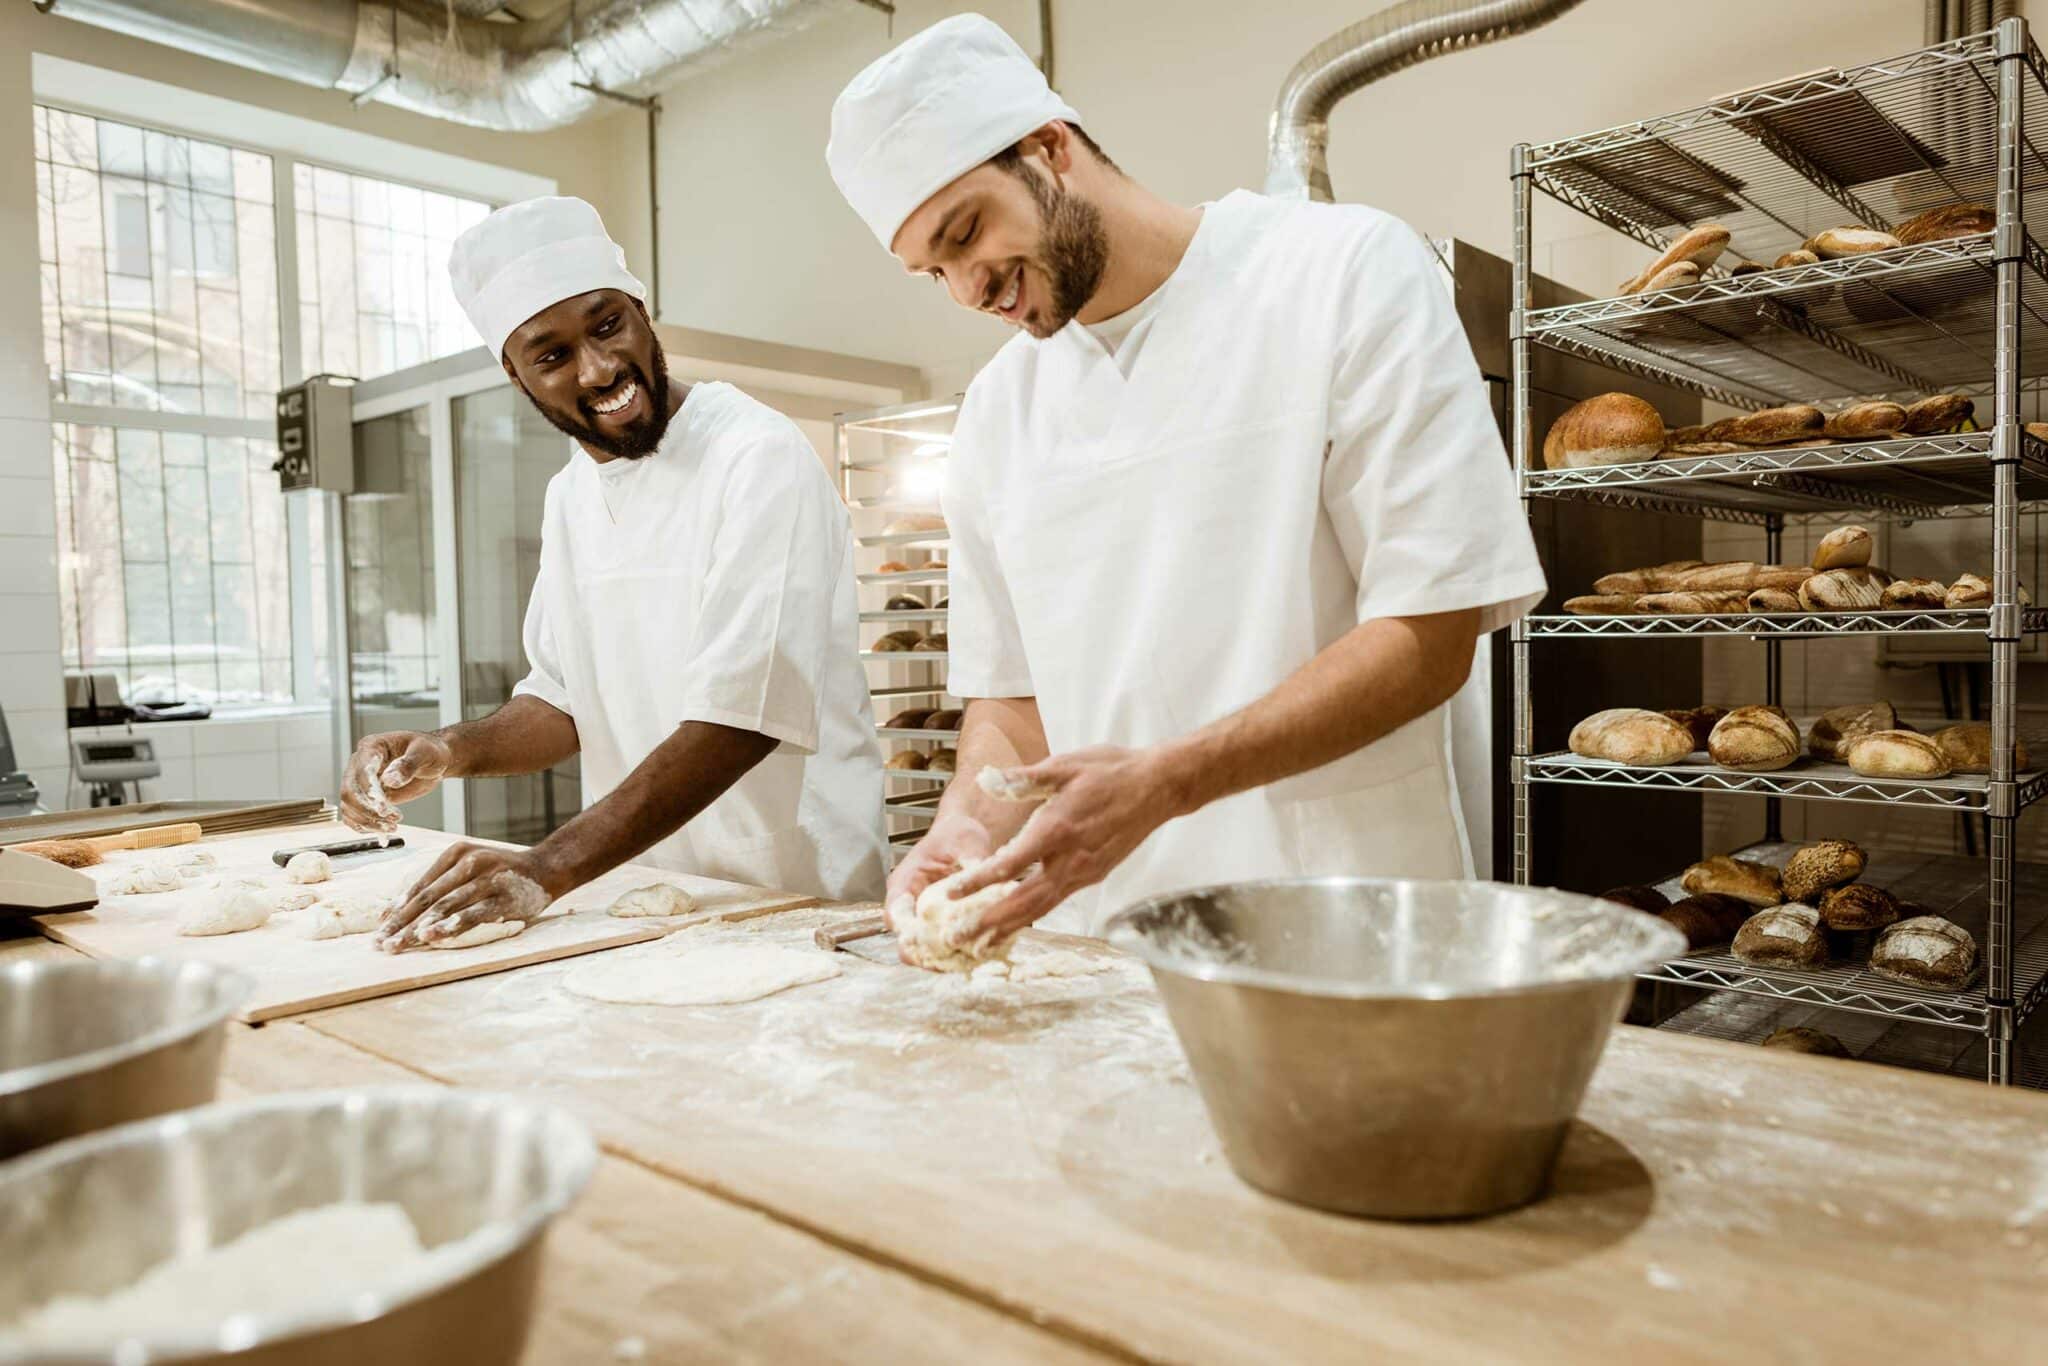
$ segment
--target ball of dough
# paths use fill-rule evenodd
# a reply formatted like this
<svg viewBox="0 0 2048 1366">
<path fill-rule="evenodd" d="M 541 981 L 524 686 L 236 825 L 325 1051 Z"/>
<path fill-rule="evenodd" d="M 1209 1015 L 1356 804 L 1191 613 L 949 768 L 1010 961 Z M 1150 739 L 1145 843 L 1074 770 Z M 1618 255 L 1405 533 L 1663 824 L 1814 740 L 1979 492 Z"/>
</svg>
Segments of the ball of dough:
<svg viewBox="0 0 2048 1366">
<path fill-rule="evenodd" d="M 256 886 L 238 885 L 227 889 L 218 898 L 210 898 L 181 912 L 175 923 L 176 933 L 181 936 L 208 936 L 243 932 L 255 929 L 266 923 L 275 910 L 270 896 Z"/>
<path fill-rule="evenodd" d="M 978 921 L 983 911 L 1004 900 L 1019 884 L 1015 881 L 999 882 L 966 897 L 954 899 L 952 889 L 968 877 L 983 860 L 966 859 L 958 871 L 928 886 L 918 897 L 913 914 L 895 928 L 906 959 L 917 966 L 940 972 L 968 973 L 987 960 L 1005 958 L 1016 931 L 1011 932 L 991 941 L 956 946 L 955 936 Z"/>
<path fill-rule="evenodd" d="M 103 895 L 147 895 L 183 890 L 185 883 L 177 868 L 168 864 L 147 863 L 119 869 L 99 887 Z"/>
<path fill-rule="evenodd" d="M 527 926 L 525 921 L 491 921 L 479 924 L 451 938 L 429 941 L 427 946 L 434 949 L 461 949 L 483 945 L 521 934 Z"/>
<path fill-rule="evenodd" d="M 368 933 L 376 930 L 384 913 L 392 905 L 389 900 L 373 897 L 342 897 L 338 896 L 314 906 L 309 914 L 295 921 L 299 932 L 307 939 L 329 939 Z"/>
<path fill-rule="evenodd" d="M 663 917 L 687 914 L 697 909 L 697 900 L 687 891 L 667 883 L 656 883 L 633 889 L 619 896 L 608 908 L 608 915 L 624 918 Z"/>
<path fill-rule="evenodd" d="M 332 871 L 329 855 L 319 850 L 305 850 L 292 856 L 285 866 L 284 873 L 289 882 L 301 884 L 310 884 L 324 882 L 330 879 Z"/>
</svg>

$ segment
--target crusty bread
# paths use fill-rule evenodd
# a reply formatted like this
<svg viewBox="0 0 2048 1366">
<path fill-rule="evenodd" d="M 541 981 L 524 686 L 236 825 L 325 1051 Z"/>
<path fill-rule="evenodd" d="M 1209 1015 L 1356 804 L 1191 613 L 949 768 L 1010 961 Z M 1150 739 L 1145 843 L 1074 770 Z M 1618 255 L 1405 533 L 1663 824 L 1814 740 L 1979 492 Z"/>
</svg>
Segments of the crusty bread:
<svg viewBox="0 0 2048 1366">
<path fill-rule="evenodd" d="M 1715 725 L 1709 739 L 1708 751 L 1714 762 L 1724 767 L 1746 772 L 1765 772 L 1784 768 L 1800 757 L 1799 731 L 1781 709 L 1773 706 L 1751 705 L 1734 708 Z"/>
<path fill-rule="evenodd" d="M 1931 396 L 1908 406 L 1902 432 L 1913 435 L 1927 435 L 1954 431 L 1974 416 L 1974 401 L 1966 395 L 1945 394 Z"/>
<path fill-rule="evenodd" d="M 888 718 L 883 727 L 889 729 L 922 729 L 932 713 L 930 709 L 907 709 L 898 712 Z"/>
<path fill-rule="evenodd" d="M 1816 570 L 1868 566 L 1872 551 L 1872 538 L 1867 528 L 1859 525 L 1850 525 L 1837 528 L 1824 536 L 1817 546 L 1813 558 L 1813 568 Z"/>
<path fill-rule="evenodd" d="M 1810 842 L 1795 850 L 1781 870 L 1781 890 L 1785 900 L 1810 904 L 1829 889 L 1853 882 L 1866 868 L 1866 856 L 1859 846 L 1850 841 L 1830 839 Z"/>
<path fill-rule="evenodd" d="M 1773 263 L 1772 269 L 1784 269 L 1798 266 L 1819 264 L 1820 258 L 1815 254 L 1802 248 L 1781 254 Z"/>
<path fill-rule="evenodd" d="M 1726 713 L 1726 709 L 1713 706 L 1702 706 L 1697 708 L 1682 710 L 1667 709 L 1662 714 L 1688 727 L 1693 737 L 1695 750 L 1705 750 L 1713 728 Z"/>
<path fill-rule="evenodd" d="M 1563 602 L 1562 609 L 1566 614 L 1591 616 L 1604 615 L 1623 615 L 1635 613 L 1638 594 L 1598 594 L 1573 597 Z"/>
<path fill-rule="evenodd" d="M 1879 935 L 1870 957 L 1870 967 L 1883 976 L 1917 985 L 1954 990 L 1967 984 L 1973 974 L 1979 954 L 1976 942 L 1969 932 L 1950 920 L 1932 914 L 1900 919 Z"/>
<path fill-rule="evenodd" d="M 1890 233 L 1858 225 L 1852 225 L 1825 230 L 1808 239 L 1803 245 L 1803 249 L 1813 253 L 1821 259 L 1830 259 L 1889 250 L 1903 245 L 1899 239 Z"/>
<path fill-rule="evenodd" d="M 909 572 L 911 567 L 908 563 L 900 561 L 890 560 L 877 565 L 874 572 L 879 573 L 894 573 Z"/>
<path fill-rule="evenodd" d="M 1701 266 L 1694 261 L 1680 261 L 1665 267 L 1650 279 L 1639 292 L 1649 292 L 1697 283 L 1701 277 Z"/>
<path fill-rule="evenodd" d="M 1814 571 L 1809 565 L 1760 565 L 1750 585 L 1753 588 L 1772 588 L 1795 592 Z"/>
<path fill-rule="evenodd" d="M 1846 440 L 1868 440 L 1889 436 L 1901 430 L 1906 416 L 1906 410 L 1903 405 L 1887 401 L 1857 403 L 1827 417 L 1824 429 L 1825 436 Z"/>
<path fill-rule="evenodd" d="M 1901 729 L 1891 729 L 1860 734 L 1845 739 L 1838 748 L 1839 755 L 1856 772 L 1865 776 L 1938 778 L 1947 776 L 1952 769 L 1944 751 L 1930 737 Z"/>
<path fill-rule="evenodd" d="M 1619 571 L 1604 575 L 1591 585 L 1596 594 L 1623 594 L 1638 595 L 1651 592 L 1676 591 L 1685 586 L 1680 581 L 1680 575 L 1703 566 L 1699 560 L 1682 560 L 1649 567 Z"/>
<path fill-rule="evenodd" d="M 1685 442 L 1668 441 L 1663 454 L 1669 456 L 1714 456 L 1740 453 L 1751 448 L 1734 442 L 1701 440 Z"/>
<path fill-rule="evenodd" d="M 911 750 L 904 750 L 892 754 L 885 762 L 884 768 L 895 770 L 923 770 L 927 768 L 927 758 L 923 753 Z"/>
<path fill-rule="evenodd" d="M 954 772 L 957 768 L 957 749 L 947 746 L 943 746 L 933 750 L 929 756 L 927 766 L 929 771 L 940 772 Z"/>
<path fill-rule="evenodd" d="M 1619 708 L 1600 711 L 1581 720 L 1571 731 L 1567 743 L 1572 754 L 1636 765 L 1663 766 L 1678 762 L 1694 750 L 1690 729 L 1658 712 L 1632 708 Z"/>
<path fill-rule="evenodd" d="M 1983 577 L 1967 571 L 1958 575 L 1949 587 L 1944 598 L 1944 605 L 1951 610 L 1990 607 L 1993 597 L 1992 585 Z"/>
<path fill-rule="evenodd" d="M 938 632 L 922 638 L 910 647 L 913 652 L 942 653 L 948 651 L 948 637 L 944 632 Z"/>
<path fill-rule="evenodd" d="M 1749 904 L 1731 896 L 1710 893 L 1692 895 L 1673 904 L 1658 915 L 1685 935 L 1690 949 L 1700 949 L 1728 943 L 1754 910 Z"/>
<path fill-rule="evenodd" d="M 1702 271 L 1711 266 L 1727 246 L 1731 234 L 1727 228 L 1711 223 L 1697 226 L 1680 236 L 1641 273 L 1623 285 L 1620 292 L 1625 295 L 1641 292 L 1662 272 L 1672 265 L 1682 262 L 1692 262 Z"/>
<path fill-rule="evenodd" d="M 1744 611 L 1747 603 L 1747 593 L 1739 590 L 1727 591 L 1677 591 L 1641 595 L 1636 602 L 1636 611 L 1653 614 L 1700 615 Z"/>
<path fill-rule="evenodd" d="M 1966 722 L 1949 726 L 1937 731 L 1930 737 L 1947 758 L 1953 773 L 1990 773 L 1992 753 L 1990 725 L 1979 722 Z M 2014 741 L 2014 768 L 2016 772 L 2028 772 L 2029 758 L 2024 745 L 2016 735 Z"/>
<path fill-rule="evenodd" d="M 1707 440 L 1708 427 L 1702 424 L 1676 427 L 1667 427 L 1667 446 L 1680 443 L 1693 443 Z"/>
<path fill-rule="evenodd" d="M 1728 272 L 1732 279 L 1751 274 L 1763 272 L 1770 268 L 1760 262 L 1744 258 L 1728 268 Z"/>
<path fill-rule="evenodd" d="M 1689 894 L 1713 893 L 1730 896 L 1756 907 L 1775 905 L 1784 900 L 1778 871 L 1768 865 L 1717 854 L 1688 867 L 1681 878 L 1681 887 Z"/>
<path fill-rule="evenodd" d="M 1746 921 L 1734 936 L 1733 953 L 1743 961 L 1761 966 L 1805 968 L 1819 966 L 1827 960 L 1827 948 L 1818 910 L 1802 904 L 1787 904 L 1759 910 Z"/>
<path fill-rule="evenodd" d="M 1881 591 L 1880 607 L 1885 610 L 1940 609 L 1946 604 L 1947 587 L 1936 580 L 1921 578 L 1896 579 Z"/>
<path fill-rule="evenodd" d="M 1671 905 L 1669 898 L 1654 887 L 1643 885 L 1630 885 L 1607 889 L 1599 895 L 1601 899 L 1624 905 L 1653 914 L 1661 913 Z"/>
<path fill-rule="evenodd" d="M 1661 578 L 1655 591 L 1702 592 L 1733 591 L 1746 592 L 1757 585 L 1759 566 L 1751 561 L 1728 561 L 1704 564 L 1673 571 Z"/>
<path fill-rule="evenodd" d="M 1829 890 L 1823 894 L 1818 907 L 1824 924 L 1831 929 L 1841 931 L 1867 931 L 1882 928 L 1900 919 L 1899 902 L 1889 892 L 1869 884 L 1854 883 Z"/>
<path fill-rule="evenodd" d="M 1820 436 L 1825 428 L 1826 416 L 1820 409 L 1811 405 L 1795 404 L 1750 413 L 1730 420 L 1726 435 L 1718 438 L 1746 444 L 1768 446 Z"/>
<path fill-rule="evenodd" d="M 1751 592 L 1745 600 L 1748 611 L 1764 613 L 1789 613 L 1803 610 L 1800 600 L 1794 592 L 1777 588 L 1760 588 Z"/>
<path fill-rule="evenodd" d="M 1858 566 L 1825 570 L 1812 576 L 1801 585 L 1798 594 L 1802 606 L 1813 611 L 1867 610 L 1877 608 L 1882 601 L 1882 584 L 1867 567 Z"/>
<path fill-rule="evenodd" d="M 951 730 L 956 731 L 960 728 L 964 718 L 964 710 L 956 709 L 940 709 L 932 712 L 926 720 L 925 728 L 935 730 Z"/>
<path fill-rule="evenodd" d="M 1793 1026 L 1779 1029 L 1763 1040 L 1761 1046 L 1770 1049 L 1837 1058 L 1850 1058 L 1851 1054 L 1841 1040 L 1827 1033 L 1806 1026 Z"/>
<path fill-rule="evenodd" d="M 922 634 L 913 630 L 902 630 L 882 635 L 874 643 L 870 649 L 880 652 L 905 652 L 915 649 L 924 639 Z"/>
<path fill-rule="evenodd" d="M 1993 231 L 1996 227 L 1996 215 L 1993 210 L 1977 205 L 1964 203 L 1944 206 L 1927 211 L 1898 225 L 1893 233 L 1903 245 L 1912 245 Z"/>
<path fill-rule="evenodd" d="M 1841 759 L 1840 747 L 1849 739 L 1859 735 L 1897 728 L 1898 720 L 1895 709 L 1887 700 L 1832 708 L 1816 720 L 1809 733 L 1809 750 L 1817 758 L 1835 762 Z"/>
<path fill-rule="evenodd" d="M 1547 469 L 1578 468 L 1654 460 L 1662 449 L 1666 438 L 1662 419 L 1653 406 L 1633 395 L 1611 391 L 1574 404 L 1553 423 L 1543 442 L 1543 459 Z"/>
</svg>

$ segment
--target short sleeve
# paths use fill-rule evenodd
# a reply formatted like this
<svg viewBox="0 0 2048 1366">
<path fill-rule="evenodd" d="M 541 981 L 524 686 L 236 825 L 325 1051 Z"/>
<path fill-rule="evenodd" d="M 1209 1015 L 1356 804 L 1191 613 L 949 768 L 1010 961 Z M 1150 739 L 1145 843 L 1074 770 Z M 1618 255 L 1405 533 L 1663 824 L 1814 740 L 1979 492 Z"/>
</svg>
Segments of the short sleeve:
<svg viewBox="0 0 2048 1366">
<path fill-rule="evenodd" d="M 1457 317 L 1447 280 L 1428 246 L 1401 221 L 1377 215 L 1358 236 L 1343 297 L 1358 302 L 1339 323 L 1328 450 L 1322 484 L 1324 504 L 1358 579 L 1356 611 L 1358 621 L 1481 608 L 1483 632 L 1509 625 L 1541 600 L 1545 577 L 1483 381 Z"/>
<path fill-rule="evenodd" d="M 984 496 L 976 480 L 974 443 L 978 440 L 971 393 L 958 423 L 941 502 L 949 533 L 948 691 L 961 698 L 1031 697 L 1035 692 L 1014 607 L 995 552 Z"/>
<path fill-rule="evenodd" d="M 523 645 L 530 671 L 513 689 L 513 696 L 532 696 L 573 718 L 574 714 L 549 619 L 548 562 L 544 552 L 524 620 L 522 633 Z"/>
<path fill-rule="evenodd" d="M 854 622 L 845 622 L 846 639 L 835 641 L 834 602 L 843 578 L 852 572 L 846 510 L 813 452 L 795 427 L 751 440 L 736 457 L 721 496 L 719 521 L 701 594 L 678 722 L 699 721 L 757 732 L 803 754 L 815 753 L 824 685 L 833 651 L 854 649 Z"/>
</svg>

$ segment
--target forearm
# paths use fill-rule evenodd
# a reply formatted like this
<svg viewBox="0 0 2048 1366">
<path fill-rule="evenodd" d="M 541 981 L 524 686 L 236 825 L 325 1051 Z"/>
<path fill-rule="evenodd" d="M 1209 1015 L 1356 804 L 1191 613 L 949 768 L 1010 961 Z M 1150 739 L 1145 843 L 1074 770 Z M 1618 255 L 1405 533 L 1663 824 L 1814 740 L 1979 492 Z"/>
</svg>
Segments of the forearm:
<svg viewBox="0 0 2048 1366">
<path fill-rule="evenodd" d="M 1243 709 L 1161 747 L 1158 755 L 1179 813 L 1192 812 L 1219 799 L 1324 766 L 1374 742 L 1452 698 L 1469 674 L 1479 625 L 1477 609 L 1418 617 L 1378 619 L 1361 624 L 1319 653 L 1267 695 Z"/>
<path fill-rule="evenodd" d="M 546 890 L 555 898 L 643 852 L 685 825 L 770 753 L 777 741 L 751 731 L 696 721 L 684 723 L 634 769 L 614 791 L 543 840 L 534 850 Z"/>
<path fill-rule="evenodd" d="M 1048 756 L 1049 748 L 1035 698 L 972 699 L 966 709 L 958 748 L 957 775 L 947 788 L 940 804 L 941 813 L 959 811 L 982 823 L 998 846 L 1016 833 L 1031 813 L 1025 804 L 999 801 L 982 791 L 976 777 L 985 766 L 1007 769 L 1038 762 Z"/>
<path fill-rule="evenodd" d="M 520 694 L 487 716 L 440 729 L 434 735 L 448 745 L 452 757 L 448 777 L 512 776 L 543 771 L 579 752 L 578 732 L 572 717 L 535 697 Z"/>
</svg>

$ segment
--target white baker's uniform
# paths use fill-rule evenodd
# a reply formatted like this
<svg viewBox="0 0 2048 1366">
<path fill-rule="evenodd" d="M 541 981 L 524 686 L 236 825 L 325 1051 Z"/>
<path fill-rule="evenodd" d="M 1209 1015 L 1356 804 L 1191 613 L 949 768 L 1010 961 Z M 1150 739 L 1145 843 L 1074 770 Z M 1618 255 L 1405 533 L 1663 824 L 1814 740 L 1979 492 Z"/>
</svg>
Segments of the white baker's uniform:
<svg viewBox="0 0 2048 1366">
<path fill-rule="evenodd" d="M 1406 224 L 1368 207 L 1282 203 L 1240 191 L 1208 207 L 1183 261 L 1126 328 L 1117 319 L 1097 333 L 1075 323 L 1043 342 L 1020 333 L 972 382 L 957 422 L 943 503 L 951 533 L 950 690 L 962 697 L 1036 696 L 1054 753 L 1100 743 L 1145 747 L 1185 733 L 1252 703 L 1364 620 L 1480 607 L 1486 632 L 1510 623 L 1541 598 L 1545 582 L 1479 373 L 1430 250 Z M 1159 829 L 1110 875 L 1080 917 L 1090 929 L 1130 901 L 1174 888 L 1257 877 L 1341 874 L 1443 878 L 1469 875 L 1469 854 L 1457 814 L 1444 707 L 1331 765 L 1226 799 Z"/>
<path fill-rule="evenodd" d="M 540 567 L 523 632 L 531 673 L 514 689 L 566 712 L 577 724 L 588 801 L 600 800 L 685 721 L 708 722 L 771 736 L 778 747 L 682 829 L 640 857 L 661 867 L 841 900 L 878 899 L 885 875 L 880 752 L 858 648 L 858 620 L 848 515 L 814 450 L 792 422 L 726 383 L 694 385 L 653 456 L 598 463 L 579 448 L 547 489 Z"/>
</svg>

